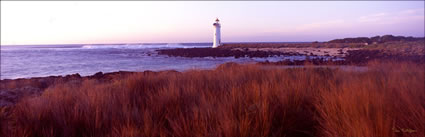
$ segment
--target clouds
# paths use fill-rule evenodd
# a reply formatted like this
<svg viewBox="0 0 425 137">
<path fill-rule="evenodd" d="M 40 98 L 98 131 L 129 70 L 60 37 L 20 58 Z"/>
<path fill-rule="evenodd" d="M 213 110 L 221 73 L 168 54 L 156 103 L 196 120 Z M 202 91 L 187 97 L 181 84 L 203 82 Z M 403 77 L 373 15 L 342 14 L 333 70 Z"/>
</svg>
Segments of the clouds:
<svg viewBox="0 0 425 137">
<path fill-rule="evenodd" d="M 357 19 L 357 22 L 362 23 L 367 23 L 386 24 L 394 24 L 402 22 L 421 21 L 423 22 L 424 18 L 425 18 L 424 13 L 424 8 L 420 8 L 418 9 L 409 9 L 396 12 L 388 13 L 387 12 L 371 14 L 371 15 L 362 16 Z"/>
<path fill-rule="evenodd" d="M 370 36 L 390 34 L 396 35 L 419 36 L 424 36 L 424 22 L 425 18 L 424 13 L 424 8 L 419 8 L 417 9 L 407 9 L 398 11 L 388 12 L 382 12 L 372 13 L 351 18 L 340 19 L 318 20 L 310 22 L 295 25 L 295 26 L 283 28 L 282 32 L 287 34 L 291 33 L 295 35 L 304 36 L 314 36 L 321 35 L 325 38 L 327 36 L 341 37 L 348 36 Z M 318 39 L 321 40 L 325 40 L 325 39 Z"/>
<path fill-rule="evenodd" d="M 374 13 L 368 15 L 360 16 L 356 18 L 350 19 L 351 18 L 343 19 L 336 19 L 328 20 L 322 21 L 324 20 L 319 20 L 314 22 L 306 23 L 297 25 L 295 28 L 292 28 L 292 31 L 309 31 L 320 30 L 339 27 L 347 28 L 368 27 L 364 25 L 374 26 L 372 25 L 400 25 L 404 23 L 412 23 L 423 24 L 425 17 L 424 12 L 424 8 L 419 9 L 411 9 L 394 12 L 390 13 L 386 12 Z M 391 29 L 390 27 L 386 29 Z M 420 26 L 415 26 L 418 27 Z"/>
<path fill-rule="evenodd" d="M 424 12 L 425 8 L 418 8 L 416 9 L 412 9 L 404 10 L 398 13 L 401 15 L 424 15 Z"/>
<path fill-rule="evenodd" d="M 389 15 L 386 13 L 378 13 L 376 14 L 368 15 L 359 17 L 358 20 L 358 22 L 362 23 L 369 22 L 378 22 L 383 20 L 383 18 L 385 18 Z"/>
<path fill-rule="evenodd" d="M 65 1 L 47 2 L 23 2 L 1 1 L 1 44 L 31 44 L 74 43 L 123 43 L 128 42 L 132 43 L 141 42 L 208 42 L 212 40 L 212 25 L 216 16 L 222 20 L 222 34 L 224 42 L 239 41 L 307 41 L 324 40 L 352 36 L 370 36 L 386 34 L 417 36 L 424 36 L 424 8 L 417 5 L 424 2 L 291 2 L 279 1 L 257 2 L 225 2 L 221 1 L 209 2 L 145 2 L 141 1 L 135 2 L 124 1 L 84 2 L 69 2 Z"/>
<path fill-rule="evenodd" d="M 407 9 L 398 11 L 390 12 L 377 13 L 359 17 L 356 21 L 356 26 L 366 28 L 371 32 L 375 32 L 379 34 L 387 34 L 404 35 L 424 37 L 424 27 L 425 21 L 424 8 L 418 8 L 416 9 Z"/>
</svg>

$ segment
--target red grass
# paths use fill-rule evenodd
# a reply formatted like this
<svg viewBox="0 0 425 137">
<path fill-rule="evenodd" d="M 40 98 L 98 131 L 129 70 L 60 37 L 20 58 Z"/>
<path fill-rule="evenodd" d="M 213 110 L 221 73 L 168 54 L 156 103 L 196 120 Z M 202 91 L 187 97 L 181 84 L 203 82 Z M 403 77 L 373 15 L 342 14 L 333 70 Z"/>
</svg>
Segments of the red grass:
<svg viewBox="0 0 425 137">
<path fill-rule="evenodd" d="M 13 108 L 9 117 L 3 119 L 0 110 L 0 117 L 5 136 L 109 136 L 114 137 L 123 136 L 127 137 L 134 136 L 243 136 L 287 136 L 292 137 L 325 136 L 364 137 L 425 136 L 425 115 L 424 66 L 411 63 L 371 63 L 367 72 L 334 70 L 325 68 L 263 69 L 257 65 L 242 66 L 231 64 L 222 65 L 215 70 L 193 70 L 182 73 L 175 72 L 153 73 L 141 73 L 108 82 L 101 82 L 94 80 L 86 80 L 81 83 L 63 83 L 50 87 L 39 97 L 27 98 L 20 102 Z M 5 121 L 9 122 L 4 126 Z"/>
</svg>

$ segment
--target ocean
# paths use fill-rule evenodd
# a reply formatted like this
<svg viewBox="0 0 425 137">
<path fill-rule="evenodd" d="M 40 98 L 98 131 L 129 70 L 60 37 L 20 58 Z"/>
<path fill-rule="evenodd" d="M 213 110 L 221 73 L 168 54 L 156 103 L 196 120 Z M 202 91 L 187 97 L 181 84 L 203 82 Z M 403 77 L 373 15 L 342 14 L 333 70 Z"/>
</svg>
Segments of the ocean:
<svg viewBox="0 0 425 137">
<path fill-rule="evenodd" d="M 149 70 L 153 71 L 170 70 L 184 71 L 191 69 L 213 69 L 218 65 L 228 62 L 245 63 L 249 63 L 267 60 L 271 62 L 282 60 L 285 57 L 253 58 L 239 58 L 229 57 L 211 58 L 213 57 L 199 58 L 169 57 L 166 55 L 158 55 L 155 50 L 159 49 L 180 48 L 196 48 L 211 47 L 212 43 L 149 43 L 145 44 L 119 44 L 67 45 L 29 45 L 1 46 L 1 79 L 32 78 L 30 77 L 63 76 L 78 73 L 83 76 L 92 75 L 98 72 L 104 72 L 102 73 L 121 71 L 142 71 Z M 295 56 L 290 59 L 303 59 L 306 57 L 300 56 Z"/>
</svg>

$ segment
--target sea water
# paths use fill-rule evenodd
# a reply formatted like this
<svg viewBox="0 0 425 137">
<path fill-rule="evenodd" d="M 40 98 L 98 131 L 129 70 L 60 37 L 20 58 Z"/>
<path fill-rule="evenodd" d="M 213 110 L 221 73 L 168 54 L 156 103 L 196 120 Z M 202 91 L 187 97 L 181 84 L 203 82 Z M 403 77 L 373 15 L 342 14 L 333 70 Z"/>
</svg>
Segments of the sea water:
<svg viewBox="0 0 425 137">
<path fill-rule="evenodd" d="M 200 58 L 172 57 L 165 55 L 158 55 L 156 50 L 160 49 L 181 48 L 204 48 L 211 47 L 212 43 L 183 43 L 179 44 L 173 43 L 152 43 L 150 44 L 119 44 L 67 45 L 29 45 L 1 46 L 1 79 L 9 79 L 39 77 L 66 75 L 78 73 L 83 76 L 92 75 L 98 72 L 135 71 L 142 71 L 149 70 L 153 71 L 170 70 L 184 71 L 191 69 L 212 69 L 219 65 L 227 62 L 246 63 L 251 63 L 261 61 L 268 61 L 272 62 L 279 61 L 283 59 L 290 59 L 301 60 L 306 58 L 302 56 L 282 57 L 256 58 L 244 58 L 224 57 L 214 58 L 210 57 Z"/>
</svg>

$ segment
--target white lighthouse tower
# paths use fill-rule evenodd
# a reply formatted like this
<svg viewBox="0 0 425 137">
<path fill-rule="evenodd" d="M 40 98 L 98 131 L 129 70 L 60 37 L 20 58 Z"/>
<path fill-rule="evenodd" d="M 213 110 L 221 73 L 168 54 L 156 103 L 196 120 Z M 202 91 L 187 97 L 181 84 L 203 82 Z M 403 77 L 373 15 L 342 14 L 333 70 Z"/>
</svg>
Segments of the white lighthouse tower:
<svg viewBox="0 0 425 137">
<path fill-rule="evenodd" d="M 221 45 L 221 35 L 220 30 L 221 26 L 219 22 L 219 21 L 218 17 L 215 21 L 217 22 L 213 23 L 214 29 L 214 35 L 213 44 L 212 48 L 215 48 Z"/>
</svg>

